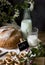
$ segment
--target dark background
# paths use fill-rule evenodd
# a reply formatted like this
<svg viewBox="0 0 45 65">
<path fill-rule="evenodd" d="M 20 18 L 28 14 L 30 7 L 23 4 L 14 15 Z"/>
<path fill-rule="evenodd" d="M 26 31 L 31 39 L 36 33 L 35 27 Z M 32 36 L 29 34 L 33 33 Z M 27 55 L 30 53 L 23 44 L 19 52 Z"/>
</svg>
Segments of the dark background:
<svg viewBox="0 0 45 65">
<path fill-rule="evenodd" d="M 35 27 L 39 28 L 40 31 L 45 31 L 45 0 L 33 0 L 35 1 L 35 5 L 34 9 L 31 13 L 31 17 L 34 28 Z M 20 18 L 19 16 L 17 20 L 16 20 L 19 26 L 21 23 L 22 18 L 23 20 L 23 10 L 21 10 L 20 14 Z"/>
<path fill-rule="evenodd" d="M 39 28 L 39 30 L 44 31 L 45 31 L 45 0 L 35 0 L 35 5 L 34 9 L 31 14 L 33 23 L 33 26 L 35 26 Z"/>
<path fill-rule="evenodd" d="M 33 0 L 35 1 L 35 5 L 34 9 L 31 13 L 31 17 L 34 28 L 35 27 L 39 28 L 40 31 L 45 31 L 45 0 Z M 20 15 L 16 20 L 16 21 L 18 25 L 21 25 L 21 21 L 23 18 L 23 11 L 25 10 L 20 10 Z M 11 5 L 18 4 L 20 1 L 20 3 L 24 1 L 22 0 L 8 0 L 13 4 Z"/>
</svg>

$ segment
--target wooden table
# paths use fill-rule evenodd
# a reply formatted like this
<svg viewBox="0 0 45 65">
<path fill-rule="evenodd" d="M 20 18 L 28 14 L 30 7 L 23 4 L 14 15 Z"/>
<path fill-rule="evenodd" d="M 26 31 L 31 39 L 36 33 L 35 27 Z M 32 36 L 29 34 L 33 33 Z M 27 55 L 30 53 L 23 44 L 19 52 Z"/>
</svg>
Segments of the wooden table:
<svg viewBox="0 0 45 65">
<path fill-rule="evenodd" d="M 45 45 L 45 31 L 43 32 L 39 32 L 39 39 L 43 41 L 41 42 L 44 42 Z"/>
<path fill-rule="evenodd" d="M 35 60 L 37 64 L 38 65 L 45 65 L 45 57 L 38 57 L 40 58 L 36 58 Z M 43 41 L 45 46 L 45 32 L 39 32 L 39 39 L 42 40 L 42 43 Z"/>
</svg>

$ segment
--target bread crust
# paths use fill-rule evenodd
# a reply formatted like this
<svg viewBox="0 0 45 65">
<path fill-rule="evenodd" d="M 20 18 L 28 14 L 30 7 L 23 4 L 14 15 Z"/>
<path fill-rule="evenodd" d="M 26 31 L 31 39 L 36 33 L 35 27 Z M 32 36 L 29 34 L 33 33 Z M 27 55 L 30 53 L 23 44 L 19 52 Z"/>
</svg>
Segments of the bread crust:
<svg viewBox="0 0 45 65">
<path fill-rule="evenodd" d="M 5 48 L 11 49 L 16 48 L 18 47 L 18 43 L 20 43 L 20 38 L 22 38 L 21 31 L 18 30 L 12 27 L 8 27 L 1 32 L 0 33 L 0 47 Z M 2 34 L 2 38 L 1 36 Z M 0 27 L 0 29 L 1 29 L 1 28 Z M 2 27 L 2 29 L 3 29 L 3 28 Z"/>
</svg>

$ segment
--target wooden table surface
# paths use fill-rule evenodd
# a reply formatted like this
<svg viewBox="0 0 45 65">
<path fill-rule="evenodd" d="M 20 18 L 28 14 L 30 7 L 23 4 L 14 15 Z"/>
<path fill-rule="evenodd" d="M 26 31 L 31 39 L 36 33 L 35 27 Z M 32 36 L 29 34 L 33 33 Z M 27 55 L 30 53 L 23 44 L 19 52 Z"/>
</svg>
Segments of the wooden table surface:
<svg viewBox="0 0 45 65">
<path fill-rule="evenodd" d="M 40 57 L 39 58 L 38 57 L 36 61 L 37 65 L 45 65 L 45 57 Z M 43 41 L 45 46 L 45 32 L 39 32 L 39 39 L 42 40 L 42 43 Z"/>
<path fill-rule="evenodd" d="M 45 31 L 43 32 L 39 32 L 39 39 L 43 41 L 41 42 L 44 42 L 45 45 Z"/>
</svg>

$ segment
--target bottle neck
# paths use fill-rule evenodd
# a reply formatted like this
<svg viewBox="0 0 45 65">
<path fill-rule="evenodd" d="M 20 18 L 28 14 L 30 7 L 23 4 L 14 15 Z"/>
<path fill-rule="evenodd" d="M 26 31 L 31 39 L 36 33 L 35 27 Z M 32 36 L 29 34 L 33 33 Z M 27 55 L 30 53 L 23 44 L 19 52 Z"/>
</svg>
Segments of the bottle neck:
<svg viewBox="0 0 45 65">
<path fill-rule="evenodd" d="M 30 10 L 28 8 L 24 10 L 24 17 L 23 15 L 24 18 L 22 19 L 31 19 L 30 14 Z"/>
</svg>

